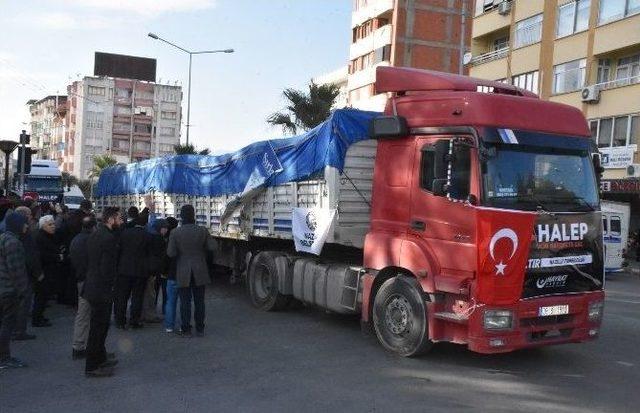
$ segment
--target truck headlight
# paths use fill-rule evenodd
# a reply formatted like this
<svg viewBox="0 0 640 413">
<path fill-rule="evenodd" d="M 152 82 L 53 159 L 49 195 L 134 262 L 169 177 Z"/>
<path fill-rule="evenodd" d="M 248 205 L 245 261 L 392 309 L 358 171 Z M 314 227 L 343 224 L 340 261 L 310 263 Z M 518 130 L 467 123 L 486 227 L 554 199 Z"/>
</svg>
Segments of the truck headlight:
<svg viewBox="0 0 640 413">
<path fill-rule="evenodd" d="M 513 324 L 513 315 L 512 311 L 508 310 L 486 310 L 484 313 L 484 328 L 487 330 L 502 330 L 511 329 Z"/>
<path fill-rule="evenodd" d="M 594 322 L 601 320 L 603 314 L 604 302 L 602 301 L 595 301 L 597 302 L 592 302 L 589 304 L 588 311 L 588 317 L 589 321 Z"/>
</svg>

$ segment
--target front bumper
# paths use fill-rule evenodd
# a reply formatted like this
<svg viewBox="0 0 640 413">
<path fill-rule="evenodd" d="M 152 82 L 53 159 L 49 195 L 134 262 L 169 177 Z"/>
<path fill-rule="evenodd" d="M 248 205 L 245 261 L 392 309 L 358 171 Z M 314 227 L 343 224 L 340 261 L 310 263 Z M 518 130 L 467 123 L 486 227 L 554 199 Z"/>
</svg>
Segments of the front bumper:
<svg viewBox="0 0 640 413">
<path fill-rule="evenodd" d="M 590 303 L 604 300 L 604 291 L 598 291 L 575 295 L 567 295 L 527 299 L 510 306 L 491 307 L 485 306 L 480 308 L 472 314 L 469 320 L 469 327 L 468 345 L 469 349 L 481 353 L 499 353 L 508 352 L 520 349 L 567 343 L 575 343 L 593 340 L 598 337 L 602 318 L 595 322 L 588 320 L 588 309 Z M 514 316 L 512 328 L 508 330 L 494 331 L 485 330 L 483 324 L 484 309 L 512 310 Z M 539 307 L 569 305 L 569 314 L 563 315 L 539 317 Z"/>
</svg>

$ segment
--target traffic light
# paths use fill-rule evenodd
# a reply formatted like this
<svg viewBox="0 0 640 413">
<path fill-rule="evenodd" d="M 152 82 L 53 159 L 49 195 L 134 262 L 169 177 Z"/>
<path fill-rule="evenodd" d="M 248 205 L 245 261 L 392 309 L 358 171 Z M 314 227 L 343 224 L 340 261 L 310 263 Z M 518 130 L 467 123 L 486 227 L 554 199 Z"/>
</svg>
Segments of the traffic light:
<svg viewBox="0 0 640 413">
<path fill-rule="evenodd" d="M 25 150 L 24 156 L 25 162 L 25 166 L 24 171 L 25 175 L 30 173 L 31 169 L 32 154 L 36 152 L 31 149 L 32 148 L 20 146 L 18 148 L 17 171 L 18 175 L 22 170 L 22 153 L 24 148 Z"/>
</svg>

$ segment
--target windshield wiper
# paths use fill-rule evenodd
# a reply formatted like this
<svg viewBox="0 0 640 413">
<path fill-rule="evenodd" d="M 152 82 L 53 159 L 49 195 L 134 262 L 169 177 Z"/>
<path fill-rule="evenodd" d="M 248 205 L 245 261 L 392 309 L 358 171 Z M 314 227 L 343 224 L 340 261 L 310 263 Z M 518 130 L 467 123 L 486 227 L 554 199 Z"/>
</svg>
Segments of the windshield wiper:
<svg viewBox="0 0 640 413">
<path fill-rule="evenodd" d="M 574 195 L 575 196 L 557 197 L 552 198 L 553 201 L 570 200 L 576 200 L 582 202 L 583 205 L 588 208 L 588 210 L 592 212 L 596 210 L 591 204 L 582 197 Z"/>
</svg>

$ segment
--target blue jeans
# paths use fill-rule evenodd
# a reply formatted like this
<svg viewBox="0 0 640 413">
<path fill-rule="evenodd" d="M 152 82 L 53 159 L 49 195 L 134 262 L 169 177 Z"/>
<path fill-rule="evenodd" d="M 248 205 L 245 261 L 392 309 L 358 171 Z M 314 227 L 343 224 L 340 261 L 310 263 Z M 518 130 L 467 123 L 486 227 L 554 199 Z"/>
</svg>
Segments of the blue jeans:
<svg viewBox="0 0 640 413">
<path fill-rule="evenodd" d="M 175 329 L 175 323 L 177 303 L 178 293 L 177 283 L 175 279 L 168 279 L 166 286 L 166 298 L 164 320 L 164 325 L 166 329 Z"/>
</svg>

